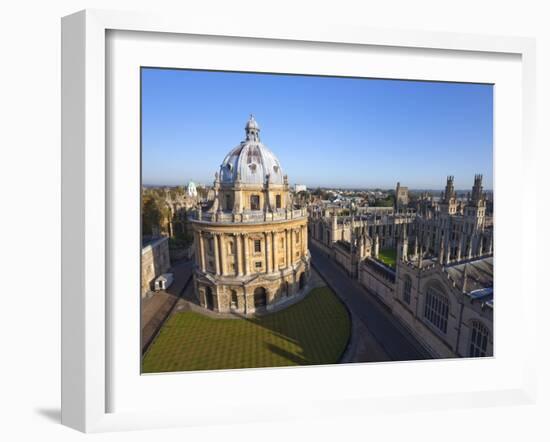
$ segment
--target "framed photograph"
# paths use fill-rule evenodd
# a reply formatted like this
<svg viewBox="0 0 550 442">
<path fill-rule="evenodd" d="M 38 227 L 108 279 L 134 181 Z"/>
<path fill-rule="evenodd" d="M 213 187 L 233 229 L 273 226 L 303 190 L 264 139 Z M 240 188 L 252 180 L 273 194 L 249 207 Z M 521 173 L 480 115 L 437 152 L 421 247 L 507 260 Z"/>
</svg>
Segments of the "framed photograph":
<svg viewBox="0 0 550 442">
<path fill-rule="evenodd" d="M 534 284 L 524 263 L 535 245 L 525 240 L 527 225 L 517 215 L 528 216 L 533 195 L 509 179 L 533 153 L 534 43 L 530 39 L 330 27 L 246 26 L 103 11 L 85 11 L 63 18 L 63 130 L 62 422 L 85 432 L 318 417 L 416 409 L 440 409 L 531 402 L 534 394 L 534 323 L 519 313 L 535 302 Z"/>
</svg>

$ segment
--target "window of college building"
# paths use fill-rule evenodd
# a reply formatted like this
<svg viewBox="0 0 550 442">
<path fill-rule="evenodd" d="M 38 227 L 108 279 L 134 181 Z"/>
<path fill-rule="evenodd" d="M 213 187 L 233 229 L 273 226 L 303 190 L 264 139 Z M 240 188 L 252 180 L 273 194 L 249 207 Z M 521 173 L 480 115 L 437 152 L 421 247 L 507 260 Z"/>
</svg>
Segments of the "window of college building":
<svg viewBox="0 0 550 442">
<path fill-rule="evenodd" d="M 474 321 L 472 325 L 469 356 L 472 357 L 481 357 L 486 356 L 489 333 L 488 328 L 478 321 Z"/>
<path fill-rule="evenodd" d="M 261 240 L 254 240 L 254 252 L 256 253 L 260 253 L 261 251 Z"/>
<path fill-rule="evenodd" d="M 444 295 L 432 287 L 428 287 L 427 291 L 425 309 L 424 315 L 427 320 L 443 333 L 446 333 L 447 329 L 448 316 L 449 312 L 449 301 Z"/>
<path fill-rule="evenodd" d="M 410 304 L 411 298 L 411 293 L 412 283 L 411 278 L 407 275 L 405 275 L 405 278 L 403 292 L 403 299 L 405 303 Z"/>
<path fill-rule="evenodd" d="M 280 195 L 276 195 L 276 208 L 279 209 L 281 208 L 281 197 Z"/>
</svg>

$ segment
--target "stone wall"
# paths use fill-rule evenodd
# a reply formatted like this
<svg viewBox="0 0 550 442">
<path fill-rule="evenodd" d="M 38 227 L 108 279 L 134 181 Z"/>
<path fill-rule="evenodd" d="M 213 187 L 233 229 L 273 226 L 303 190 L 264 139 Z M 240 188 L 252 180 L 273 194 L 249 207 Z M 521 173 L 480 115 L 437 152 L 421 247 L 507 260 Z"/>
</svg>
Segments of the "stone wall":
<svg viewBox="0 0 550 442">
<path fill-rule="evenodd" d="M 279 221 L 253 223 L 231 222 L 218 223 L 202 220 L 195 220 L 193 224 L 195 235 L 195 291 L 201 306 L 220 313 L 234 312 L 248 315 L 255 314 L 256 307 L 268 310 L 288 297 L 296 295 L 305 284 L 309 275 L 309 259 L 307 225 L 307 218 L 303 216 Z"/>
<path fill-rule="evenodd" d="M 372 293 L 376 295 L 381 301 L 392 309 L 395 289 L 395 284 L 391 277 L 389 270 L 384 270 L 382 266 L 378 269 L 374 266 L 379 265 L 371 261 L 361 262 L 359 269 L 359 282 Z"/>
<path fill-rule="evenodd" d="M 153 283 L 156 277 L 168 271 L 170 267 L 170 255 L 167 236 L 150 241 L 142 247 L 141 258 L 141 296 L 144 297 L 149 291 L 153 289 Z"/>
</svg>

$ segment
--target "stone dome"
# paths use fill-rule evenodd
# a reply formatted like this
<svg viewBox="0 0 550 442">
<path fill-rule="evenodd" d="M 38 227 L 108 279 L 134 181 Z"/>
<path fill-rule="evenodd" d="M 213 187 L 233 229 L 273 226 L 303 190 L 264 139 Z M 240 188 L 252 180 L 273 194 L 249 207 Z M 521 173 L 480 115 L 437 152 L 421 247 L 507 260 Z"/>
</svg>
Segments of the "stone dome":
<svg viewBox="0 0 550 442">
<path fill-rule="evenodd" d="M 245 131 L 247 131 L 251 129 L 254 129 L 258 131 L 260 130 L 260 128 L 258 124 L 253 115 L 250 115 L 250 117 L 245 127 Z"/>
<path fill-rule="evenodd" d="M 197 190 L 196 185 L 193 181 L 189 181 L 187 188 L 187 195 L 191 197 L 197 197 L 198 193 Z"/>
<path fill-rule="evenodd" d="M 260 128 L 253 116 L 251 116 L 245 127 L 246 139 L 228 153 L 220 166 L 220 182 L 223 184 L 232 184 L 239 180 L 241 184 L 263 185 L 268 178 L 271 184 L 281 185 L 284 184 L 284 175 L 278 159 L 264 144 L 260 142 L 259 135 Z"/>
</svg>

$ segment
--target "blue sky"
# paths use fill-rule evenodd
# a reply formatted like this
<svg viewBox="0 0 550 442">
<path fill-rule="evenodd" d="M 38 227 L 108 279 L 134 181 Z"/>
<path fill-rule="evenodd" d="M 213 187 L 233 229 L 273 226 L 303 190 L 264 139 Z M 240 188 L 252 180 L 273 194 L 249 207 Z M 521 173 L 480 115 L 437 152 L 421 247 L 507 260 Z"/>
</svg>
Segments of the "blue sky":
<svg viewBox="0 0 550 442">
<path fill-rule="evenodd" d="M 190 180 L 210 184 L 224 156 L 244 138 L 244 126 L 250 113 L 254 114 L 261 128 L 260 139 L 275 153 L 290 181 L 310 186 L 367 187 L 393 188 L 397 181 L 411 188 L 438 189 L 444 187 L 446 175 L 455 175 L 455 188 L 466 189 L 472 186 L 474 174 L 483 173 L 485 189 L 492 189 L 493 170 L 493 89 L 491 85 L 325 77 L 215 72 L 143 68 L 142 74 L 142 175 L 144 184 L 182 185 Z"/>
</svg>

